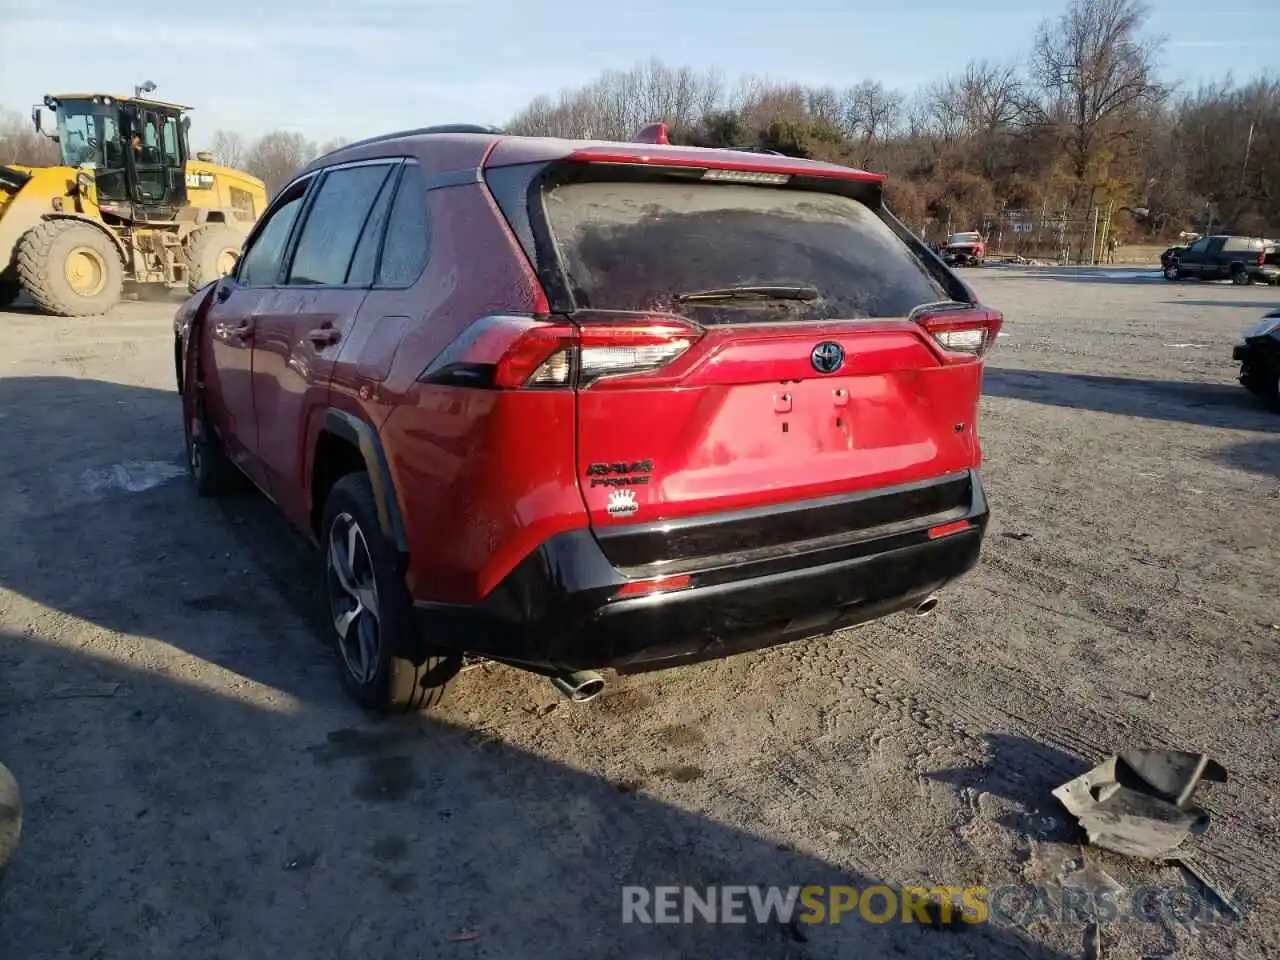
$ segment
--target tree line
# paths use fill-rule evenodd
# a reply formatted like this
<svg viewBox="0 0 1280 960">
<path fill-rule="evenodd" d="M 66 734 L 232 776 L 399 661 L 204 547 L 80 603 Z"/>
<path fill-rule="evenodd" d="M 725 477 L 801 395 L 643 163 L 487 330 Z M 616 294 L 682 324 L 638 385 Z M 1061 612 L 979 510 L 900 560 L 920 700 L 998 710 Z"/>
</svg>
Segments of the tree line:
<svg viewBox="0 0 1280 960">
<path fill-rule="evenodd" d="M 666 121 L 673 143 L 767 151 L 858 166 L 888 174 L 887 202 L 900 218 L 931 240 L 953 231 L 978 229 L 999 237 L 1002 247 L 1035 253 L 1067 247 L 1076 258 L 1086 253 L 1101 217 L 1125 243 L 1163 243 L 1183 232 L 1231 231 L 1253 235 L 1280 233 L 1280 77 L 1264 76 L 1238 83 L 1230 77 L 1195 90 L 1178 89 L 1159 76 L 1162 41 L 1148 32 L 1150 9 L 1142 0 L 1070 0 L 1061 14 L 1042 22 L 1025 56 L 1010 62 L 972 61 L 962 71 L 910 92 L 891 89 L 872 79 L 845 88 L 813 87 L 753 77 L 729 83 L 716 72 L 652 61 L 605 74 L 583 87 L 535 97 L 505 125 L 514 134 L 625 140 L 651 121 Z M 217 160 L 260 176 L 272 191 L 305 163 L 345 141 L 318 144 L 295 132 L 275 131 L 253 140 L 219 129 L 206 141 Z M 55 162 L 57 148 L 14 115 L 0 120 L 0 162 Z"/>
<path fill-rule="evenodd" d="M 1231 231 L 1251 235 L 1280 234 L 1280 77 L 1263 76 L 1240 83 L 1229 78 L 1194 90 L 1179 89 L 1162 78 L 1157 67 L 1164 43 L 1148 33 L 1150 10 L 1141 0 L 1071 0 L 1060 15 L 1042 22 L 1025 57 L 1012 62 L 971 61 L 962 71 L 910 92 L 888 89 L 872 79 L 841 89 L 750 79 L 727 85 L 717 74 L 652 62 L 603 75 L 587 86 L 533 99 L 507 126 L 512 133 L 625 140 L 646 123 L 664 119 L 673 143 L 762 150 L 856 166 L 888 174 L 887 203 L 900 218 L 931 240 L 962 229 L 1001 235 L 1005 249 L 1053 250 L 1066 246 L 1076 259 L 1086 254 L 1100 218 L 1126 243 L 1162 243 L 1184 232 Z"/>
</svg>

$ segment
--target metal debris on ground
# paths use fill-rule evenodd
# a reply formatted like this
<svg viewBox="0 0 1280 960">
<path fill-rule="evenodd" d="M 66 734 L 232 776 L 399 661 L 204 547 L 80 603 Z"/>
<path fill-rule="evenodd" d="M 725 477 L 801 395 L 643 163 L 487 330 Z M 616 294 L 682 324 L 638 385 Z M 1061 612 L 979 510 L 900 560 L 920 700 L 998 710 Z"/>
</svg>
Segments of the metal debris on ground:
<svg viewBox="0 0 1280 960">
<path fill-rule="evenodd" d="M 1176 857 L 1171 861 L 1178 865 L 1216 898 L 1237 920 L 1242 919 L 1241 911 L 1223 891 L 1219 885 L 1212 881 L 1200 867 L 1191 859 L 1184 857 Z"/>
<path fill-rule="evenodd" d="M 1086 773 L 1056 788 L 1052 793 L 1085 828 L 1090 844 L 1126 855 L 1155 860 L 1161 859 L 1192 833 L 1202 834 L 1210 822 L 1208 813 L 1189 802 L 1201 781 L 1226 782 L 1226 771 L 1206 755 L 1175 750 L 1137 749 L 1114 755 Z"/>
</svg>

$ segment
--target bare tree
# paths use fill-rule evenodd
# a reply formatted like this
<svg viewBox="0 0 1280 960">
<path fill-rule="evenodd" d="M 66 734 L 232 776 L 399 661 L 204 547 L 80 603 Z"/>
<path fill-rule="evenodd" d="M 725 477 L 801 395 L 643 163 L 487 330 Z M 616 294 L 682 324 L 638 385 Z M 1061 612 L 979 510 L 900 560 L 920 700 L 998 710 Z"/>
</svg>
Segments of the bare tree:
<svg viewBox="0 0 1280 960">
<path fill-rule="evenodd" d="M 31 121 L 17 112 L 5 111 L 0 114 L 0 163 L 13 163 L 34 166 L 44 166 L 58 164 L 60 155 L 58 146 L 53 140 L 36 132 Z"/>
<path fill-rule="evenodd" d="M 884 140 L 893 135 L 901 119 L 904 99 L 900 93 L 885 88 L 881 83 L 867 80 L 846 91 L 843 98 L 845 126 L 849 137 L 859 145 L 856 155 L 858 165 L 867 166 L 871 164 L 873 153 Z"/>
<path fill-rule="evenodd" d="M 318 149 L 317 156 L 324 155 L 342 148 L 351 142 L 349 138 L 341 137 L 337 137 L 329 140 L 322 144 Z"/>
<path fill-rule="evenodd" d="M 317 155 L 316 145 L 297 132 L 273 131 L 256 141 L 245 155 L 244 169 L 263 180 L 269 192 L 273 193 L 288 181 L 293 174 Z"/>
<path fill-rule="evenodd" d="M 232 168 L 241 169 L 245 166 L 247 150 L 244 138 L 236 132 L 219 129 L 214 132 L 211 145 L 211 151 L 218 162 Z"/>
<path fill-rule="evenodd" d="M 1031 69 L 1042 90 L 1036 119 L 1052 128 L 1074 183 L 1072 193 L 1086 211 L 1092 204 L 1098 188 L 1110 173 L 1105 169 L 1118 146 L 1138 132 L 1142 111 L 1163 101 L 1166 91 L 1156 78 L 1156 59 L 1163 41 L 1142 35 L 1150 11 L 1142 0 L 1071 0 L 1066 11 L 1055 20 L 1045 21 L 1038 30 L 1031 58 Z"/>
<path fill-rule="evenodd" d="M 721 106 L 723 98 L 721 80 L 715 72 L 701 73 L 689 67 L 671 68 L 656 60 L 650 60 L 625 71 L 609 71 L 581 89 L 561 91 L 557 97 L 538 96 L 507 124 L 507 130 L 516 134 L 598 139 L 628 139 L 639 129 L 653 122 L 663 121 L 673 128 L 691 129 Z"/>
</svg>

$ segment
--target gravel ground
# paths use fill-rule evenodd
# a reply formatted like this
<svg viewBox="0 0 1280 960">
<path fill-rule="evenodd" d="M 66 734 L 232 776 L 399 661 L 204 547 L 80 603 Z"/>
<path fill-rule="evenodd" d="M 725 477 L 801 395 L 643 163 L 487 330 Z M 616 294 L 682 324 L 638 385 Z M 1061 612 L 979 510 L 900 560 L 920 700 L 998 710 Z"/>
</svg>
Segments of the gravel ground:
<svg viewBox="0 0 1280 960">
<path fill-rule="evenodd" d="M 948 590 L 938 611 L 708 664 L 618 680 L 595 704 L 571 706 L 540 679 L 489 664 L 463 674 L 447 707 L 429 717 L 376 722 L 346 701 L 316 622 L 310 556 L 258 496 L 216 504 L 198 500 L 185 483 L 171 356 L 171 303 L 130 303 L 105 319 L 59 320 L 16 311 L 0 317 L 0 751 L 24 789 L 28 821 L 0 912 L 0 955 L 21 960 L 50 958 L 751 957 L 1263 957 L 1280 951 L 1274 868 L 1280 861 L 1277 517 L 1280 506 L 1280 423 L 1236 385 L 1229 352 L 1238 332 L 1277 300 L 1270 289 L 1166 283 L 1134 271 L 991 270 L 965 274 L 1007 322 L 988 369 L 982 426 L 993 518 L 980 569 Z M 1241 923 L 1104 922 L 1099 946 L 1078 916 L 933 929 L 919 923 L 763 924 L 622 925 L 622 884 L 1080 885 L 1134 890 L 1185 884 L 1177 866 L 1143 864 L 1082 846 L 1049 790 L 1116 749 L 1150 743 L 1210 752 L 1232 777 L 1203 791 L 1214 823 L 1188 846 L 1206 877 L 1247 894 Z"/>
</svg>

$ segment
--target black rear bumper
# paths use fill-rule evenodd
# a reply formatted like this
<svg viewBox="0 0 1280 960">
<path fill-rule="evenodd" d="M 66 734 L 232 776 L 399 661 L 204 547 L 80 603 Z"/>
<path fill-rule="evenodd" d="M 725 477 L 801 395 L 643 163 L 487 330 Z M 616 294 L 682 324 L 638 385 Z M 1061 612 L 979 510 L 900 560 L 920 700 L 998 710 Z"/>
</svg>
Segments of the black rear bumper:
<svg viewBox="0 0 1280 960">
<path fill-rule="evenodd" d="M 770 510 L 761 525 L 796 516 L 801 528 L 812 526 L 815 508 L 846 519 L 848 526 L 821 537 L 713 557 L 621 568 L 611 563 L 598 539 L 588 530 L 574 531 L 551 538 L 511 573 L 483 604 L 469 607 L 418 602 L 416 611 L 424 639 L 550 675 L 568 670 L 612 668 L 621 672 L 637 672 L 719 657 L 831 631 L 909 608 L 977 564 L 988 518 L 987 503 L 976 471 L 922 484 L 831 501 L 794 504 Z M 890 497 L 936 512 L 867 527 L 849 521 L 849 510 L 865 503 L 867 516 L 883 521 Z M 688 586 L 660 593 L 618 598 L 618 589 L 636 580 L 676 572 L 688 577 Z M 705 524 L 740 532 L 741 516 L 705 518 Z M 965 528 L 939 537 L 929 533 L 944 524 Z M 946 485 L 949 499 L 930 498 L 927 491 Z M 963 501 L 953 499 L 958 482 L 963 482 Z"/>
</svg>

